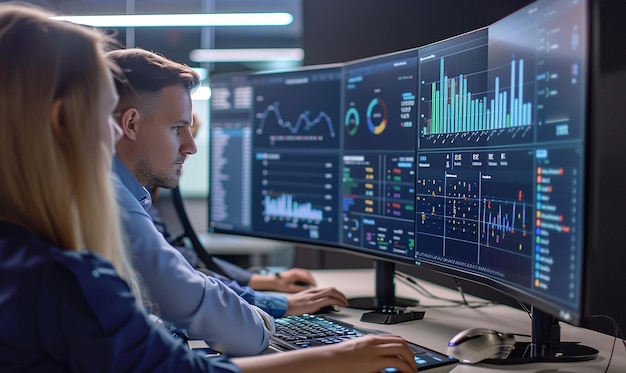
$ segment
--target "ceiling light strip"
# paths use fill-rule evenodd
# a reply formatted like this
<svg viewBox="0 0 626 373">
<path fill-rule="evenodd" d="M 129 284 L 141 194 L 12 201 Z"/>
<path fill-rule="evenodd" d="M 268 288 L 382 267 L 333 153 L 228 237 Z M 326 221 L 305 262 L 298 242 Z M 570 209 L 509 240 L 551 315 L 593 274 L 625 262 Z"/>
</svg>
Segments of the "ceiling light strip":
<svg viewBox="0 0 626 373">
<path fill-rule="evenodd" d="M 269 61 L 302 61 L 304 57 L 304 51 L 300 48 L 251 48 L 249 49 L 195 49 L 190 54 L 190 60 L 197 62 L 236 62 Z"/>
<path fill-rule="evenodd" d="M 140 15 L 110 15 L 56 16 L 52 18 L 95 27 L 179 27 L 204 26 L 283 26 L 291 24 L 294 19 L 293 15 L 289 13 L 215 13 L 211 14 L 162 14 Z"/>
</svg>

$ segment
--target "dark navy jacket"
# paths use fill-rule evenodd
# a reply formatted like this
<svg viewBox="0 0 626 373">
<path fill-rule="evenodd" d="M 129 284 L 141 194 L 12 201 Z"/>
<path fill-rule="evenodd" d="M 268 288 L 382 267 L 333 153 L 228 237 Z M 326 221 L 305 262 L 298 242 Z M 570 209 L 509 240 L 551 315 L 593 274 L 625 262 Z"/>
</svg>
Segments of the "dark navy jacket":
<svg viewBox="0 0 626 373">
<path fill-rule="evenodd" d="M 191 351 L 162 328 L 149 321 L 144 311 L 137 307 L 127 284 L 118 276 L 109 262 L 92 253 L 63 251 L 12 224 L 0 222 L 0 372 L 7 372 L 176 372 L 241 372 L 224 356 L 207 359 Z"/>
</svg>

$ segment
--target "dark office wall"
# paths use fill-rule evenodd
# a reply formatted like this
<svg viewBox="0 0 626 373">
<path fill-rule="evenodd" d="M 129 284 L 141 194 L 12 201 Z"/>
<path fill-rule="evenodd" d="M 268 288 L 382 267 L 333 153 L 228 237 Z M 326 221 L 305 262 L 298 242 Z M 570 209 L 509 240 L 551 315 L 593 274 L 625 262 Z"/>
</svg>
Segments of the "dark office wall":
<svg viewBox="0 0 626 373">
<path fill-rule="evenodd" d="M 438 0 L 303 0 L 303 30 L 302 45 L 306 52 L 304 63 L 308 65 L 341 62 L 417 47 L 486 26 L 532 2 L 528 0 Z"/>
</svg>

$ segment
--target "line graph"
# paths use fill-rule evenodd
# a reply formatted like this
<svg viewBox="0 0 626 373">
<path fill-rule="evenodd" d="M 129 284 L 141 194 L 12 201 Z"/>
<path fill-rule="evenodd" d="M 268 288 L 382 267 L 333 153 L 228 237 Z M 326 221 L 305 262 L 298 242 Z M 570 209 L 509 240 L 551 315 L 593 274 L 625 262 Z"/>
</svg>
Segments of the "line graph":
<svg viewBox="0 0 626 373">
<path fill-rule="evenodd" d="M 481 243 L 487 246 L 498 245 L 504 240 L 513 237 L 516 233 L 522 236 L 522 240 L 528 233 L 527 211 L 532 207 L 522 199 L 522 190 L 517 192 L 520 196 L 519 200 L 508 201 L 483 199 L 482 201 L 480 223 Z"/>
<path fill-rule="evenodd" d="M 280 110 L 280 102 L 275 102 L 268 106 L 262 113 L 258 114 L 259 125 L 256 131 L 257 134 L 261 135 L 264 131 L 269 119 L 273 117 L 276 121 L 279 128 L 286 130 L 293 135 L 298 134 L 302 131 L 309 131 L 319 125 L 325 125 L 327 127 L 329 136 L 333 138 L 337 135 L 333 127 L 333 122 L 329 115 L 325 112 L 321 110 L 312 120 L 310 111 L 304 111 L 299 114 L 294 122 L 284 119 Z"/>
<path fill-rule="evenodd" d="M 338 68 L 313 69 L 304 71 L 278 72 L 262 74 L 254 81 L 253 118 L 253 147 L 258 148 L 271 148 L 273 152 L 281 149 L 288 150 L 299 149 L 305 147 L 312 150 L 335 149 L 340 145 L 339 124 L 343 120 L 340 116 L 341 107 L 340 103 L 342 70 Z"/>
</svg>

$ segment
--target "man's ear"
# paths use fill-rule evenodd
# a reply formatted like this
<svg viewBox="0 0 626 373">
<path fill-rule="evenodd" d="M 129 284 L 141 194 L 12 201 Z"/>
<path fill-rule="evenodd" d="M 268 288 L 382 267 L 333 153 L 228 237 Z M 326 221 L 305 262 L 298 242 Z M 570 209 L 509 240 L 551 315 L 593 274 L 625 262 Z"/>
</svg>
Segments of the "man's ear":
<svg viewBox="0 0 626 373">
<path fill-rule="evenodd" d="M 67 144 L 68 138 L 66 132 L 66 128 L 63 122 L 63 102 L 61 99 L 57 99 L 52 103 L 51 114 L 51 126 L 52 132 L 57 141 L 63 145 Z"/>
<path fill-rule="evenodd" d="M 122 129 L 124 136 L 132 140 L 136 140 L 137 136 L 137 126 L 140 114 L 138 110 L 134 107 L 130 107 L 122 112 L 120 116 L 118 124 Z"/>
</svg>

